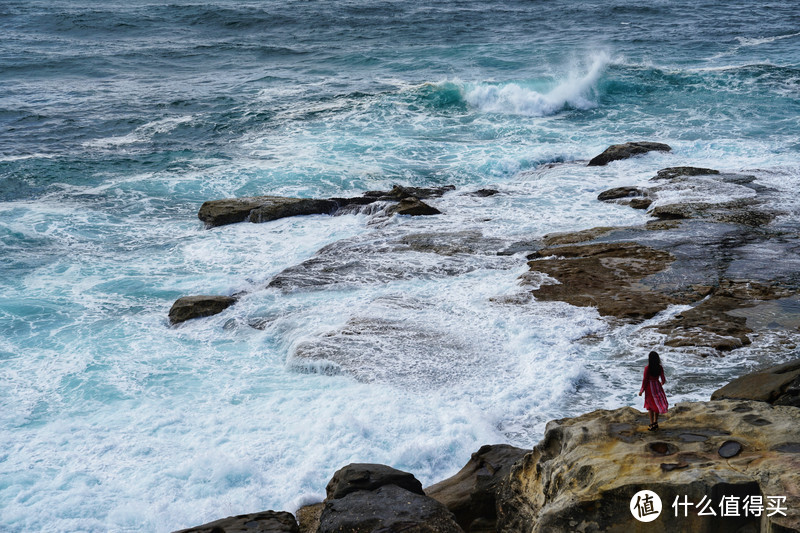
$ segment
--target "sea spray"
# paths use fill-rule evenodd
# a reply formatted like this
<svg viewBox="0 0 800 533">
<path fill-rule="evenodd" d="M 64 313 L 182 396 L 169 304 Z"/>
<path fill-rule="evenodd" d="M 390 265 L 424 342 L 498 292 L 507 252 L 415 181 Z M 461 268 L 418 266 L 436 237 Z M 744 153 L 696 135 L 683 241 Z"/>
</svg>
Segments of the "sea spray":
<svg viewBox="0 0 800 533">
<path fill-rule="evenodd" d="M 479 84 L 473 87 L 467 87 L 466 100 L 472 106 L 484 112 L 539 117 L 552 115 L 567 108 L 588 109 L 596 106 L 597 83 L 611 60 L 607 53 L 597 53 L 592 58 L 591 63 L 583 74 L 579 74 L 575 69 L 571 69 L 567 77 L 550 90 L 544 93 L 534 89 L 521 86 L 517 83 L 498 84 Z"/>
</svg>

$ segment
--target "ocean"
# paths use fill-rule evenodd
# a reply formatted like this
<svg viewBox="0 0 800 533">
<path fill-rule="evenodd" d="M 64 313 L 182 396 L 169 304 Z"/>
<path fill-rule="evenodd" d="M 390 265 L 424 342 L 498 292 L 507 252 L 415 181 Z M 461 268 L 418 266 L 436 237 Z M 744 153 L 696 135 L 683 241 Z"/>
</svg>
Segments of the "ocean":
<svg viewBox="0 0 800 533">
<path fill-rule="evenodd" d="M 657 0 L 638 7 L 622 1 L 451 1 L 447 2 L 291 0 L 185 2 L 4 0 L 0 16 L 0 530 L 12 532 L 171 531 L 231 515 L 270 509 L 291 511 L 321 499 L 333 471 L 350 462 L 384 463 L 414 473 L 426 486 L 454 474 L 481 445 L 502 442 L 530 448 L 541 439 L 546 421 L 602 408 L 637 406 L 641 369 L 651 346 L 663 352 L 669 401 L 703 400 L 735 375 L 791 357 L 794 345 L 767 334 L 723 357 L 666 347 L 651 326 L 663 316 L 633 326 L 608 321 L 593 309 L 527 299 L 518 279 L 528 270 L 524 253 L 495 253 L 533 242 L 548 233 L 644 223 L 647 213 L 595 199 L 605 188 L 646 183 L 662 167 L 689 165 L 757 175 L 758 182 L 781 191 L 786 212 L 797 212 L 800 186 L 800 6 L 793 2 Z M 456 190 L 430 202 L 443 216 L 378 219 L 368 214 L 318 215 L 205 229 L 196 214 L 205 200 L 263 194 L 315 198 L 354 196 L 394 186 L 455 186 Z M 170 327 L 166 312 L 181 295 L 242 293 L 241 302 L 221 314 Z M 585 163 L 611 144 L 640 140 L 668 143 L 674 149 L 594 168 Z M 298 278 L 290 291 L 266 287 L 271 279 L 323 250 L 325 280 Z M 501 191 L 487 198 L 462 194 L 484 188 Z M 324 359 L 331 352 L 352 362 L 345 366 Z"/>
</svg>

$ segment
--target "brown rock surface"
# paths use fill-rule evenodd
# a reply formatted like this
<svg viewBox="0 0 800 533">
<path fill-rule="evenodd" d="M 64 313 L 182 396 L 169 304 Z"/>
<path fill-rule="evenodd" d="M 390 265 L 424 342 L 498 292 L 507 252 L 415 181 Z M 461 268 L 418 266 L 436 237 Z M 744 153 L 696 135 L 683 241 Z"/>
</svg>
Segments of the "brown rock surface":
<svg viewBox="0 0 800 533">
<path fill-rule="evenodd" d="M 646 531 L 662 532 L 689 531 L 696 533 L 724 531 L 800 531 L 800 455 L 791 444 L 800 442 L 800 409 L 792 407 L 774 407 L 762 402 L 725 400 L 721 401 L 677 404 L 662 418 L 660 431 L 647 432 L 648 416 L 631 408 L 593 412 L 574 418 L 549 422 L 543 440 L 512 469 L 498 508 L 498 531 L 513 533 L 521 531 L 554 533 L 584 531 L 624 532 L 645 530 L 633 516 L 629 508 L 632 497 L 640 490 L 649 489 L 659 495 L 663 505 L 662 516 L 646 525 Z M 783 513 L 771 517 L 719 516 L 722 496 L 742 498 L 749 495 L 762 496 L 766 505 L 769 496 L 786 496 Z M 687 518 L 672 509 L 676 496 L 696 504 L 704 497 L 710 497 L 718 517 L 699 516 L 697 508 L 691 506 Z"/>
<path fill-rule="evenodd" d="M 295 514 L 299 525 L 299 533 L 316 533 L 319 528 L 321 515 L 324 508 L 324 502 L 304 506 L 298 509 Z"/>
<path fill-rule="evenodd" d="M 234 516 L 212 522 L 199 526 L 174 532 L 175 533 L 299 533 L 298 526 L 292 514 L 287 512 L 267 511 L 263 512 Z"/>
<path fill-rule="evenodd" d="M 732 381 L 712 394 L 712 400 L 725 399 L 743 399 L 767 402 L 774 405 L 788 405 L 800 408 L 800 358 L 793 361 L 766 369 L 762 371 L 748 374 Z"/>
<path fill-rule="evenodd" d="M 530 451 L 508 445 L 485 445 L 473 454 L 467 464 L 455 475 L 425 489 L 427 495 L 445 505 L 455 516 L 458 523 L 466 533 L 474 533 L 485 530 L 494 531 L 496 519 L 496 497 L 513 464 Z"/>
<path fill-rule="evenodd" d="M 637 320 L 650 318 L 671 304 L 681 302 L 675 296 L 661 290 L 645 281 L 648 276 L 665 270 L 675 258 L 670 253 L 632 242 L 617 242 L 566 246 L 542 249 L 529 256 L 531 260 L 528 264 L 532 271 L 542 272 L 556 279 L 560 283 L 540 286 L 534 293 L 536 299 L 564 301 L 574 305 L 597 307 L 599 314 Z"/>
</svg>

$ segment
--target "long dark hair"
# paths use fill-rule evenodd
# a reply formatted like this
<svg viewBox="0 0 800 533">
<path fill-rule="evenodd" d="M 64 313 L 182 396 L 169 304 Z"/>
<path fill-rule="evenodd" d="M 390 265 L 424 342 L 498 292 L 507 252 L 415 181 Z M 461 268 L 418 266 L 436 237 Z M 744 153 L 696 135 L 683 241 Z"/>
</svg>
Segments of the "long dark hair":
<svg viewBox="0 0 800 533">
<path fill-rule="evenodd" d="M 656 351 L 651 351 L 648 355 L 648 375 L 651 377 L 657 378 L 661 375 L 662 371 L 662 367 L 659 355 Z"/>
</svg>

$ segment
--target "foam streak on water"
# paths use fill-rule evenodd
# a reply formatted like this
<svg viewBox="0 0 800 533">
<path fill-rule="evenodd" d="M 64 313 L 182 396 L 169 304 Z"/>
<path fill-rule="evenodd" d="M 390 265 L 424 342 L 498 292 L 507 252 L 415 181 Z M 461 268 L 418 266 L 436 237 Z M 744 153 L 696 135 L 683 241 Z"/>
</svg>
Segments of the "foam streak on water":
<svg viewBox="0 0 800 533">
<path fill-rule="evenodd" d="M 503 442 L 532 447 L 548 420 L 596 409 L 641 404 L 637 394 L 645 352 L 664 341 L 649 327 L 682 310 L 675 307 L 641 325 L 617 326 L 601 318 L 594 309 L 534 300 L 519 280 L 528 270 L 526 256 L 546 233 L 645 223 L 644 212 L 597 201 L 597 193 L 614 186 L 646 185 L 661 167 L 688 165 L 751 173 L 779 199 L 777 224 L 795 232 L 800 165 L 800 62 L 794 5 L 673 1 L 639 8 L 620 2 L 530 2 L 421 4 L 417 2 L 262 2 L 219 0 L 203 3 L 105 2 L 102 6 L 13 0 L 0 5 L 0 31 L 5 37 L 0 80 L 0 531 L 168 531 L 231 515 L 273 508 L 289 510 L 321 498 L 331 473 L 348 462 L 380 462 L 411 471 L 426 485 L 455 473 L 482 444 Z M 456 185 L 457 190 L 430 202 L 443 216 L 382 218 L 374 213 L 302 217 L 204 230 L 195 214 L 207 199 L 263 194 L 305 197 L 348 197 L 398 184 L 417 186 Z M 702 358 L 688 350 L 663 349 L 670 401 L 703 399 L 734 374 L 788 358 L 793 339 L 776 331 L 723 358 Z M 237 304 L 221 314 L 170 328 L 165 317 L 174 299 L 189 294 L 242 294 Z M 674 150 L 590 169 L 584 163 L 610 144 L 632 140 L 667 141 Z M 681 192 L 692 200 L 721 202 L 742 197 L 751 190 L 719 184 Z M 500 191 L 487 197 L 463 194 L 483 188 Z"/>
</svg>

